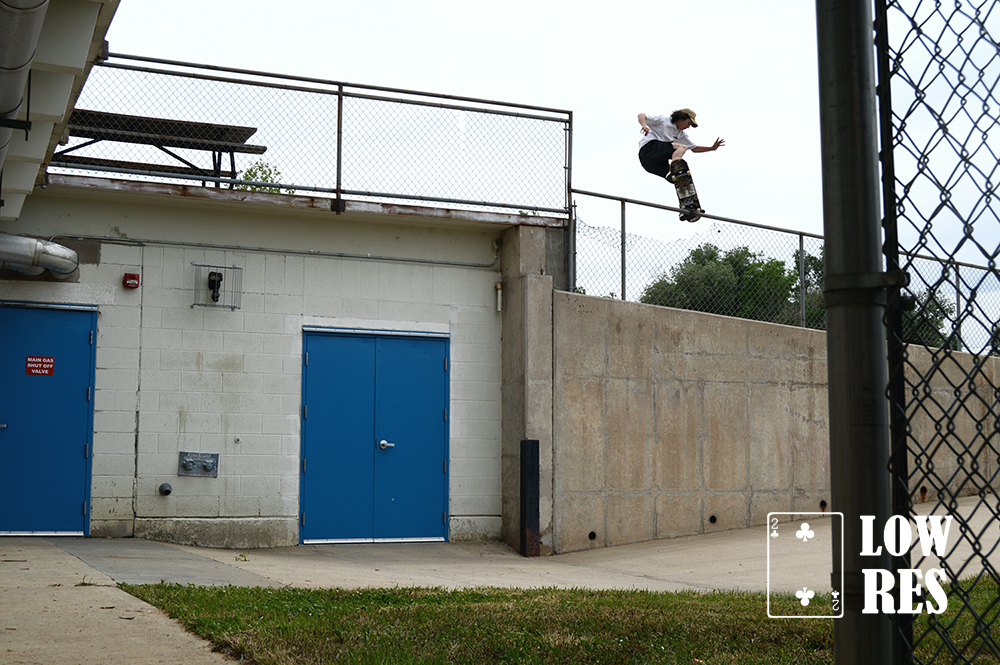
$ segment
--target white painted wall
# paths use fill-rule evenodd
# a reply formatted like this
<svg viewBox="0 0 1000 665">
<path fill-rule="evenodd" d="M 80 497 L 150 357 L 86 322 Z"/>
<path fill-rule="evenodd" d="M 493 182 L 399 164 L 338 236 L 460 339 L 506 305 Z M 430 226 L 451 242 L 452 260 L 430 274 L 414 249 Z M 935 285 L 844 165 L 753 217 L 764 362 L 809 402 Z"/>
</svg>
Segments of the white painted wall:
<svg viewBox="0 0 1000 665">
<path fill-rule="evenodd" d="M 450 535 L 451 539 L 500 536 L 500 316 L 495 307 L 499 267 L 489 269 L 149 243 L 129 244 L 121 238 L 170 242 L 491 263 L 502 225 L 352 212 L 338 216 L 326 211 L 292 209 L 276 195 L 269 206 L 97 189 L 52 186 L 29 197 L 20 219 L 0 230 L 45 238 L 58 234 L 102 237 L 99 262 L 82 264 L 79 283 L 0 281 L 0 300 L 94 304 L 99 305 L 91 521 L 93 535 L 139 535 L 180 541 L 240 547 L 297 543 L 302 345 L 302 326 L 448 332 L 451 340 L 450 431 Z M 191 262 L 243 267 L 242 309 L 192 308 L 195 269 Z M 217 480 L 177 476 L 178 451 L 220 453 L 220 472 Z M 127 290 L 121 284 L 125 272 L 141 273 L 141 289 Z M 174 487 L 169 498 L 156 493 L 163 481 Z"/>
</svg>

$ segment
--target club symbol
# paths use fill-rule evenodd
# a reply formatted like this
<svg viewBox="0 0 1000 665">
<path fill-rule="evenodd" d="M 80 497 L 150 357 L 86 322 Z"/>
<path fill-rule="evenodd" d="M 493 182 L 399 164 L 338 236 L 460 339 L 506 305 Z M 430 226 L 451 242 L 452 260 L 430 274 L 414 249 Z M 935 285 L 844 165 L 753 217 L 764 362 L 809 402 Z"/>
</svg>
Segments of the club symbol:
<svg viewBox="0 0 1000 665">
<path fill-rule="evenodd" d="M 796 537 L 804 542 L 808 542 L 809 539 L 814 537 L 815 535 L 814 531 L 810 529 L 808 523 L 802 523 L 800 530 L 795 533 Z"/>
<path fill-rule="evenodd" d="M 800 599 L 801 606 L 808 606 L 811 600 L 815 595 L 814 591 L 810 590 L 806 587 L 804 587 L 800 590 L 795 592 L 796 597 Z"/>
<path fill-rule="evenodd" d="M 777 530 L 773 530 L 770 535 L 771 538 L 776 538 L 780 535 L 779 534 Z"/>
</svg>

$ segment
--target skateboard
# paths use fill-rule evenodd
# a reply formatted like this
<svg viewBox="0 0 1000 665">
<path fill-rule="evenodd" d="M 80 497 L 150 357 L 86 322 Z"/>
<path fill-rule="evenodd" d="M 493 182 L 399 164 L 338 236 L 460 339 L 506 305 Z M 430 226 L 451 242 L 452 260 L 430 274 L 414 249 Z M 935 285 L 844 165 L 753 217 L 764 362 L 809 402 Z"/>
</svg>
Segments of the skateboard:
<svg viewBox="0 0 1000 665">
<path fill-rule="evenodd" d="M 698 221 L 704 211 L 700 206 L 698 195 L 687 163 L 682 159 L 677 159 L 670 164 L 670 173 L 666 179 L 675 185 L 680 207 L 686 211 L 679 214 L 680 220 L 691 222 Z"/>
</svg>

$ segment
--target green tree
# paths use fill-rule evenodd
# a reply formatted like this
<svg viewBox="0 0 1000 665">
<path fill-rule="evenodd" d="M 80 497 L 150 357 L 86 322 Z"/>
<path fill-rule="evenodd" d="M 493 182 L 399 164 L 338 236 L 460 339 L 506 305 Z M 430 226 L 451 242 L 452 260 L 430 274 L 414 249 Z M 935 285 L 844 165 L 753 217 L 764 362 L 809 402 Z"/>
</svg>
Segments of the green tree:
<svg viewBox="0 0 1000 665">
<path fill-rule="evenodd" d="M 798 326 L 801 322 L 801 303 L 805 303 L 805 327 L 826 330 L 826 315 L 824 301 L 825 247 L 816 255 L 796 251 L 791 268 L 778 259 L 768 259 L 744 246 L 724 252 L 714 245 L 707 243 L 694 248 L 686 258 L 647 286 L 639 300 L 644 303 Z M 959 337 L 945 329 L 956 313 L 956 305 L 928 289 L 914 295 L 915 309 L 903 312 L 903 342 L 931 347 L 959 349 Z M 1000 356 L 1000 325 L 992 332 L 991 353 Z"/>
<path fill-rule="evenodd" d="M 797 278 L 780 260 L 767 259 L 745 247 L 736 248 L 723 253 L 716 245 L 706 243 L 692 250 L 685 259 L 645 288 L 639 302 L 779 323 L 787 312 L 789 299 Z"/>
<path fill-rule="evenodd" d="M 241 174 L 241 180 L 248 181 L 270 183 L 280 183 L 281 172 L 278 168 L 262 160 L 258 160 L 253 163 Z M 240 184 L 236 184 L 235 189 L 264 192 L 281 193 L 280 187 L 265 187 L 260 185 Z"/>
<path fill-rule="evenodd" d="M 810 328 L 826 330 L 826 316 L 823 290 L 825 270 L 825 246 L 821 246 L 818 256 L 801 250 L 795 250 L 792 268 L 796 277 L 796 282 L 793 288 L 791 307 L 784 322 L 790 325 L 803 325 L 802 316 L 802 303 L 804 302 L 805 315 L 804 326 Z M 802 262 L 802 275 L 800 280 L 799 269 L 800 262 Z"/>
<path fill-rule="evenodd" d="M 955 315 L 956 309 L 954 303 L 942 300 L 932 291 L 926 290 L 915 294 L 916 307 L 911 310 L 904 310 L 902 317 L 902 333 L 903 341 L 908 344 L 916 344 L 928 347 L 937 348 L 946 347 L 954 350 L 958 350 L 959 342 L 957 335 L 945 333 L 945 323 Z"/>
</svg>

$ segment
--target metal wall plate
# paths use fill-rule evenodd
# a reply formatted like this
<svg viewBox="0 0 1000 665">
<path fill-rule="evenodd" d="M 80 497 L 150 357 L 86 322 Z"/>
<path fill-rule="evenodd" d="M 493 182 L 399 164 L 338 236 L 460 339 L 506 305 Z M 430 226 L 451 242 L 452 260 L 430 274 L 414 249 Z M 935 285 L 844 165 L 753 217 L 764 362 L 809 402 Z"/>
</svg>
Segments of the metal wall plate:
<svg viewBox="0 0 1000 665">
<path fill-rule="evenodd" d="M 183 476 L 217 477 L 219 465 L 219 454 L 213 453 L 183 452 L 179 452 L 178 475 Z"/>
</svg>

